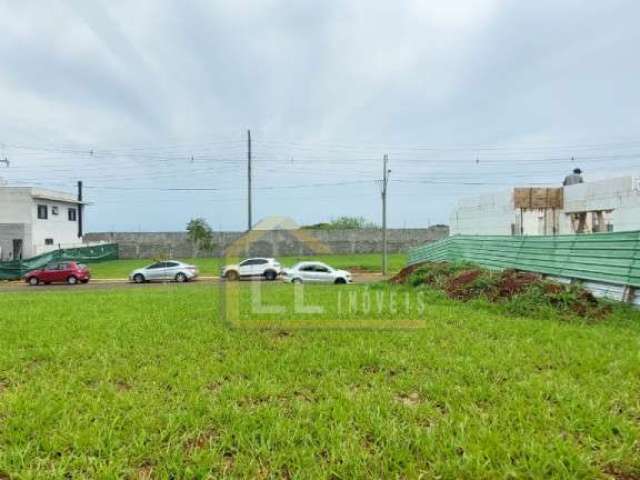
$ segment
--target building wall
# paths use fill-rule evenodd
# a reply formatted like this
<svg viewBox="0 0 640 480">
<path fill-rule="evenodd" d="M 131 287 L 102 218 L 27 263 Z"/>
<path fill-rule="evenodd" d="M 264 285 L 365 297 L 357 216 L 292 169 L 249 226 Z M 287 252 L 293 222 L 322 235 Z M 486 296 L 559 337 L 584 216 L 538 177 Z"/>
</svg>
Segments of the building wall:
<svg viewBox="0 0 640 480">
<path fill-rule="evenodd" d="M 57 201 L 33 199 L 31 208 L 33 221 L 32 226 L 32 245 L 33 247 L 32 256 L 51 251 L 56 249 L 81 245 L 82 241 L 77 235 L 78 231 L 77 208 L 76 204 Z M 48 209 L 48 219 L 38 219 L 37 214 L 37 209 L 38 205 L 47 205 Z M 68 208 L 76 208 L 76 221 L 68 221 Z M 45 239 L 53 239 L 53 245 L 45 245 Z M 58 215 L 53 215 L 53 207 L 58 207 Z"/>
<path fill-rule="evenodd" d="M 24 250 L 25 246 L 30 245 L 30 236 L 28 224 L 20 223 L 0 223 L 0 261 L 14 260 L 13 249 L 13 239 L 23 239 L 23 258 L 27 258 Z"/>
<path fill-rule="evenodd" d="M 587 213 L 587 232 L 591 232 L 591 220 L 592 212 L 603 212 L 603 216 L 615 232 L 640 230 L 640 176 L 626 176 L 568 186 L 564 188 L 564 209 L 546 209 L 526 210 L 522 212 L 522 222 L 525 235 L 553 234 L 553 223 L 557 224 L 557 234 L 571 234 L 576 233 L 571 217 L 581 212 Z M 514 232 L 519 234 L 520 210 L 514 207 L 513 190 L 492 194 L 487 194 L 461 200 L 451 214 L 450 219 L 451 234 L 484 235 L 512 235 L 512 223 Z"/>
<path fill-rule="evenodd" d="M 0 235 L 2 239 L 3 255 L 6 259 L 13 248 L 12 244 L 15 237 L 23 240 L 23 258 L 27 258 L 62 247 L 79 246 L 83 241 L 77 237 L 78 221 L 68 221 L 67 208 L 77 208 L 76 204 L 62 201 L 67 198 L 73 200 L 73 195 L 28 187 L 0 187 Z M 48 205 L 48 219 L 37 219 L 37 205 Z M 33 195 L 62 197 L 61 201 L 34 199 Z M 45 238 L 53 239 L 53 245 L 45 245 Z M 52 215 L 53 206 L 58 206 L 58 215 Z"/>
<path fill-rule="evenodd" d="M 505 191 L 491 194 L 486 194 L 461 200 L 451 214 L 450 219 L 451 235 L 461 234 L 474 235 L 505 235 L 520 234 L 521 228 L 525 235 L 533 235 L 552 234 L 554 223 L 557 227 L 560 215 L 556 209 L 536 209 L 520 211 L 514 207 L 513 191 Z"/>
<path fill-rule="evenodd" d="M 4 188 L 0 187 L 0 223 L 5 224 L 29 224 L 31 221 L 31 203 L 32 201 L 30 188 Z"/>
<path fill-rule="evenodd" d="M 565 233 L 572 233 L 568 214 L 582 212 L 611 211 L 609 215 L 609 221 L 614 232 L 640 230 L 640 176 L 626 176 L 594 182 L 589 182 L 565 187 L 565 224 L 567 229 Z"/>
<path fill-rule="evenodd" d="M 511 224 L 515 222 L 516 218 L 514 211 L 512 191 L 504 191 L 459 200 L 458 207 L 453 210 L 450 216 L 450 225 L 451 235 L 461 234 L 480 235 L 511 235 Z"/>
<path fill-rule="evenodd" d="M 13 239 L 21 239 L 23 242 L 23 247 L 22 254 L 23 258 L 28 258 L 31 254 L 31 210 L 30 206 L 32 201 L 30 188 L 0 188 L 0 259 L 5 260 L 13 259 Z"/>
<path fill-rule="evenodd" d="M 320 245 L 332 254 L 376 253 L 382 251 L 381 230 L 341 230 L 337 231 L 311 230 L 301 230 L 309 241 L 302 241 L 290 230 L 279 230 L 260 232 L 256 239 L 242 254 L 246 256 L 291 256 L 314 255 Z M 120 258 L 158 258 L 163 257 L 186 258 L 194 255 L 194 249 L 185 232 L 107 232 L 103 233 L 89 233 L 84 236 L 84 242 L 97 242 L 102 241 L 119 243 Z M 388 229 L 388 249 L 390 253 L 406 251 L 411 248 L 444 238 L 448 235 L 448 226 L 435 226 L 425 229 Z M 226 248 L 243 236 L 244 232 L 215 232 L 214 237 L 215 248 L 212 253 L 200 252 L 200 256 L 223 256 Z"/>
</svg>

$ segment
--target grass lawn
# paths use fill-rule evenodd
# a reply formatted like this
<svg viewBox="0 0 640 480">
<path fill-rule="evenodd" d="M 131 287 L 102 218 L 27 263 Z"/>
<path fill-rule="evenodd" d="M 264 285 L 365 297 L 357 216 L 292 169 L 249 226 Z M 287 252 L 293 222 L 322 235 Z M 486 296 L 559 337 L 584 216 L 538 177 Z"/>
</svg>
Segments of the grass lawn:
<svg viewBox="0 0 640 480">
<path fill-rule="evenodd" d="M 226 477 L 277 478 L 544 478 L 632 478 L 640 473 L 640 313 L 618 308 L 609 320 L 593 324 L 547 318 L 519 318 L 504 316 L 497 306 L 478 301 L 462 305 L 429 290 L 419 293 L 399 286 L 304 286 L 304 306 L 322 306 L 325 310 L 305 315 L 294 310 L 296 292 L 290 284 L 269 284 L 260 289 L 260 307 L 284 305 L 282 313 L 255 314 L 255 293 L 248 282 L 238 286 L 239 317 L 247 328 L 230 328 L 221 318 L 222 287 L 211 284 L 101 290 L 35 290 L 0 294 L 0 478 L 213 478 Z M 420 328 L 392 328 L 409 320 L 420 323 Z M 279 328 L 255 328 L 270 321 L 281 322 Z M 351 324 L 362 328 L 328 328 Z"/>
<path fill-rule="evenodd" d="M 334 267 L 343 269 L 356 268 L 369 271 L 381 271 L 381 254 L 355 254 L 353 255 L 325 255 L 310 257 L 278 257 L 282 264 L 286 266 L 291 266 L 300 260 L 316 260 L 325 262 Z M 135 269 L 154 263 L 149 259 L 140 259 L 136 260 L 120 260 L 91 264 L 90 268 L 94 278 L 109 278 L 116 279 L 127 278 L 130 272 Z M 217 258 L 187 258 L 179 260 L 199 266 L 202 276 L 218 276 L 225 259 Z M 406 254 L 401 253 L 388 255 L 389 268 L 391 272 L 397 271 L 406 265 Z"/>
</svg>

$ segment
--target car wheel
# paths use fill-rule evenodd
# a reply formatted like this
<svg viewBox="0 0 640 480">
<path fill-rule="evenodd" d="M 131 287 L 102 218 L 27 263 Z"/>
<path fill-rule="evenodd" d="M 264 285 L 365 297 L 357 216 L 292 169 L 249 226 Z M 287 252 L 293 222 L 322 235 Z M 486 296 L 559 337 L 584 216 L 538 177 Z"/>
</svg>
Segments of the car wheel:
<svg viewBox="0 0 640 480">
<path fill-rule="evenodd" d="M 81 283 L 86 284 L 90 281 L 87 279 L 85 279 L 81 281 Z"/>
<path fill-rule="evenodd" d="M 239 275 L 238 272 L 232 270 L 230 271 L 229 271 L 225 274 L 225 278 L 230 281 L 236 281 L 239 279 Z"/>
<path fill-rule="evenodd" d="M 269 270 L 264 273 L 265 280 L 272 281 L 276 279 L 277 275 L 277 273 L 276 272 L 272 270 Z"/>
<path fill-rule="evenodd" d="M 183 283 L 188 281 L 188 279 L 186 275 L 183 273 L 181 272 L 176 275 L 175 280 L 180 283 Z"/>
<path fill-rule="evenodd" d="M 28 283 L 32 286 L 37 286 L 39 283 L 39 279 L 36 277 L 30 277 L 28 281 Z"/>
<path fill-rule="evenodd" d="M 141 274 L 135 274 L 133 278 L 133 281 L 136 283 L 140 284 L 145 282 L 145 277 Z"/>
<path fill-rule="evenodd" d="M 74 276 L 69 276 L 67 279 L 67 283 L 70 285 L 74 285 L 78 283 L 78 279 Z"/>
<path fill-rule="evenodd" d="M 304 281 L 300 278 L 294 278 L 292 281 L 292 283 L 297 284 L 302 284 L 303 282 Z"/>
<path fill-rule="evenodd" d="M 334 283 L 337 284 L 345 284 L 347 283 L 345 279 L 343 278 L 337 278 Z"/>
</svg>

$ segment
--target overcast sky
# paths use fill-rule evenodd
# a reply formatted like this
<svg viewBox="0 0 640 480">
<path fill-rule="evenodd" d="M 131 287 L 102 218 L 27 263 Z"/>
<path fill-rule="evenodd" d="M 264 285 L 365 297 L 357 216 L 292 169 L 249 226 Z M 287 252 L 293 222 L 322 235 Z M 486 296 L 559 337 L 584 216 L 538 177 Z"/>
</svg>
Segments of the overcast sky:
<svg viewBox="0 0 640 480">
<path fill-rule="evenodd" d="M 382 154 L 390 154 L 389 223 L 396 227 L 445 223 L 458 197 L 530 183 L 558 183 L 573 166 L 582 166 L 588 179 L 640 169 L 640 65 L 638 61 L 640 4 L 635 1 L 375 1 L 109 1 L 16 1 L 0 0 L 0 157 L 11 160 L 8 169 L 0 163 L 0 176 L 13 185 L 30 184 L 73 192 L 76 179 L 85 181 L 87 198 L 94 203 L 87 213 L 88 230 L 181 230 L 191 217 L 205 216 L 215 229 L 236 230 L 246 227 L 246 129 L 253 130 L 255 220 L 270 215 L 289 215 L 300 223 L 312 223 L 343 215 L 358 215 L 379 222 Z"/>
</svg>

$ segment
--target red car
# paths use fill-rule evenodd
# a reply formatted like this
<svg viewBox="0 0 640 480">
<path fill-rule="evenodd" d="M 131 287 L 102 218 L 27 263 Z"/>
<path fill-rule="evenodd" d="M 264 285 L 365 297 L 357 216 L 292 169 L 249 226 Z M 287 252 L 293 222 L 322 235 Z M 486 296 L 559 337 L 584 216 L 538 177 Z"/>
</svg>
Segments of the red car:
<svg viewBox="0 0 640 480">
<path fill-rule="evenodd" d="M 45 284 L 66 282 L 67 284 L 74 285 L 79 282 L 88 283 L 92 275 L 87 267 L 74 261 L 58 261 L 49 263 L 46 267 L 28 272 L 25 276 L 25 281 L 33 286 L 43 283 Z"/>
</svg>

